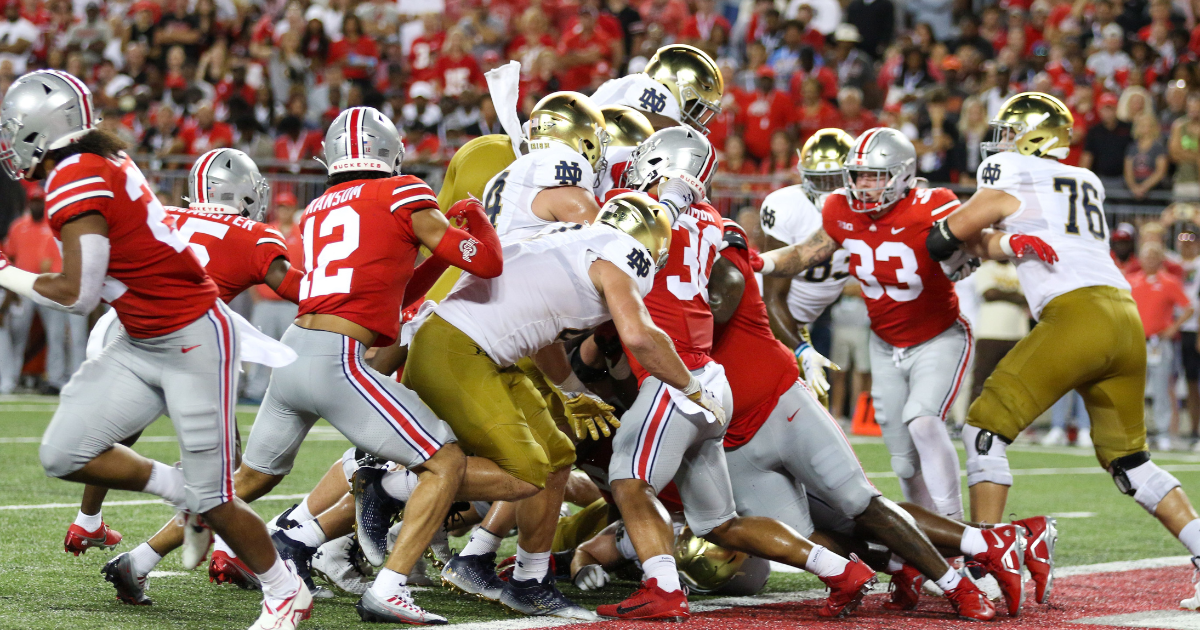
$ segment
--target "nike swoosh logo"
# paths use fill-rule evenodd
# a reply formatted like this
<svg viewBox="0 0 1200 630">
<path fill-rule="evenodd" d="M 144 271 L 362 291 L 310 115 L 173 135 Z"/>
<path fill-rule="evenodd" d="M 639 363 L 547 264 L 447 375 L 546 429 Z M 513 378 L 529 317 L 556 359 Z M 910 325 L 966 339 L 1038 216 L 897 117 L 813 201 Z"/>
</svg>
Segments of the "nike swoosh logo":
<svg viewBox="0 0 1200 630">
<path fill-rule="evenodd" d="M 893 227 L 892 229 L 891 227 L 891 232 L 893 235 L 898 234 L 904 230 L 905 229 L 907 228 L 903 227 L 899 228 L 898 229 Z"/>
<path fill-rule="evenodd" d="M 190 347 L 182 348 L 182 353 L 187 353 L 199 347 L 200 347 L 200 345 L 196 345 Z"/>
<path fill-rule="evenodd" d="M 618 606 L 616 611 L 619 615 L 623 615 L 637 610 L 648 605 L 651 602 L 646 602 L 639 605 L 627 607 Z"/>
<path fill-rule="evenodd" d="M 1003 541 L 998 540 L 994 546 L 994 547 L 998 549 L 1006 547 Z"/>
<path fill-rule="evenodd" d="M 798 414 L 800 410 L 799 409 L 786 419 L 788 422 L 792 422 L 794 417 Z"/>
</svg>

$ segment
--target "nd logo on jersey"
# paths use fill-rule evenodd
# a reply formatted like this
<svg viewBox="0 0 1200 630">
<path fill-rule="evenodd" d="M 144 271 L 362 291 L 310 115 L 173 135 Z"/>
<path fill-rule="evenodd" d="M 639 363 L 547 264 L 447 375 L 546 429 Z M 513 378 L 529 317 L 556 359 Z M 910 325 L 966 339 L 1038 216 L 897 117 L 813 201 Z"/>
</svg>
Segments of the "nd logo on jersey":
<svg viewBox="0 0 1200 630">
<path fill-rule="evenodd" d="M 662 113 L 665 109 L 667 102 L 666 96 L 657 92 L 653 89 L 647 88 L 640 97 L 638 101 L 644 110 L 652 112 L 657 114 Z"/>
<path fill-rule="evenodd" d="M 582 178 L 582 170 L 579 165 L 574 163 L 563 160 L 555 167 L 555 177 L 561 186 L 577 186 Z"/>
<path fill-rule="evenodd" d="M 631 270 L 632 268 L 639 277 L 645 277 L 648 275 L 651 265 L 642 249 L 633 249 L 626 258 Z"/>
<path fill-rule="evenodd" d="M 981 181 L 986 184 L 991 185 L 998 181 L 1001 175 L 1001 170 L 998 164 L 993 163 L 986 165 L 981 174 Z"/>
<path fill-rule="evenodd" d="M 764 225 L 769 228 L 774 228 L 776 220 L 776 215 L 774 210 L 770 208 L 763 208 L 762 213 L 761 220 Z"/>
</svg>

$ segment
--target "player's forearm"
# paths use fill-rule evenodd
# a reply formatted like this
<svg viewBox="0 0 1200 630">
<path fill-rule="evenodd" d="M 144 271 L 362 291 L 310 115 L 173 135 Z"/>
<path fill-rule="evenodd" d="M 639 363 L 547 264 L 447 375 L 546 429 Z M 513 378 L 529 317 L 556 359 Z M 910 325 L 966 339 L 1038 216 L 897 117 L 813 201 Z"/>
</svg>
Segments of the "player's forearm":
<svg viewBox="0 0 1200 630">
<path fill-rule="evenodd" d="M 775 337 L 790 348 L 796 348 L 801 342 L 798 331 L 799 326 L 792 316 L 784 299 L 774 292 L 767 292 L 764 299 L 769 317 L 770 326 Z M 772 283 L 788 281 L 777 278 L 768 278 L 764 283 L 766 290 L 770 291 Z"/>
<path fill-rule="evenodd" d="M 622 335 L 622 340 L 637 361 L 649 373 L 670 386 L 682 390 L 688 386 L 692 379 L 692 375 L 674 349 L 674 344 L 666 333 L 654 326 L 650 326 L 634 334 Z"/>
<path fill-rule="evenodd" d="M 764 262 L 762 272 L 763 276 L 789 278 L 813 266 L 829 259 L 838 248 L 838 244 L 821 229 L 807 241 L 803 243 L 771 251 L 762 255 Z"/>
</svg>

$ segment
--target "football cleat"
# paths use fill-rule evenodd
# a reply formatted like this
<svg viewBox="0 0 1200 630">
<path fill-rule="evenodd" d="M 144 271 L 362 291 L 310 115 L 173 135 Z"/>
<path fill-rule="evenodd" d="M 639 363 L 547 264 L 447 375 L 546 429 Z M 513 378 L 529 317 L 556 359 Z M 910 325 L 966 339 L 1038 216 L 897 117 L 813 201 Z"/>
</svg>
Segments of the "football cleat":
<svg viewBox="0 0 1200 630">
<path fill-rule="evenodd" d="M 392 520 L 404 507 L 404 503 L 393 499 L 382 490 L 379 483 L 386 471 L 371 467 L 360 467 L 354 474 L 352 481 L 352 490 L 355 500 L 355 519 L 358 538 L 364 554 L 369 562 L 376 567 L 382 566 L 387 556 L 387 539 Z"/>
<path fill-rule="evenodd" d="M 498 602 L 506 584 L 497 577 L 495 569 L 495 552 L 486 554 L 464 556 L 460 554 L 455 555 L 442 571 L 441 575 L 444 585 L 464 593 L 476 595 L 482 599 Z"/>
<path fill-rule="evenodd" d="M 261 590 L 261 582 L 251 569 L 238 558 L 222 550 L 218 550 L 213 552 L 209 565 L 209 575 L 210 583 L 225 584 L 231 584 L 245 590 Z"/>
<path fill-rule="evenodd" d="M 363 556 L 352 534 L 328 542 L 321 546 L 312 558 L 311 568 L 312 574 L 331 584 L 334 588 L 347 594 L 360 596 L 367 591 L 372 581 L 371 568 Z"/>
<path fill-rule="evenodd" d="M 299 504 L 294 504 L 292 506 L 266 523 L 269 534 L 273 535 L 276 531 L 290 529 L 297 527 L 300 523 L 290 517 Z"/>
<path fill-rule="evenodd" d="M 1191 559 L 1194 569 L 1193 574 L 1193 581 L 1194 593 L 1192 597 L 1180 601 L 1180 607 L 1184 609 L 1193 610 L 1200 609 L 1200 556 L 1193 556 Z"/>
<path fill-rule="evenodd" d="M 435 569 L 440 570 L 450 561 L 454 553 L 449 545 L 448 532 L 445 525 L 437 529 L 425 554 L 425 558 L 428 559 Z"/>
<path fill-rule="evenodd" d="M 684 621 L 691 617 L 686 594 L 682 589 L 676 591 L 668 592 L 659 587 L 656 578 L 650 578 L 642 583 L 639 589 L 628 598 L 618 604 L 608 604 L 599 606 L 596 611 L 600 616 L 631 620 L 636 619 L 646 619 L 668 621 Z"/>
<path fill-rule="evenodd" d="M 448 623 L 446 618 L 427 611 L 416 605 L 407 587 L 401 587 L 401 592 L 384 600 L 378 597 L 370 590 L 365 592 L 355 607 L 362 621 L 367 622 L 402 623 L 417 625 L 442 625 Z"/>
<path fill-rule="evenodd" d="M 547 575 L 541 580 L 520 580 L 512 579 L 507 583 L 500 596 L 500 601 L 504 606 L 521 613 L 534 616 L 549 616 L 582 621 L 597 621 L 597 615 L 571 601 L 557 589 L 551 576 Z"/>
<path fill-rule="evenodd" d="M 847 565 L 842 574 L 830 577 L 818 577 L 829 587 L 830 592 L 823 606 L 817 613 L 823 617 L 842 617 L 848 615 L 855 609 L 872 586 L 878 582 L 875 571 L 859 559 L 855 554 L 851 554 Z"/>
<path fill-rule="evenodd" d="M 983 536 L 988 545 L 988 550 L 973 557 L 996 581 L 1006 602 L 1008 616 L 1017 616 L 1024 601 L 1024 588 L 1022 572 L 1024 555 L 1024 539 L 1023 528 L 1010 524 L 982 530 Z"/>
<path fill-rule="evenodd" d="M 969 579 L 963 577 L 958 586 L 945 592 L 945 596 L 951 603 L 960 618 L 972 621 L 991 621 L 996 615 L 995 607 L 982 591 Z"/>
<path fill-rule="evenodd" d="M 892 575 L 889 590 L 891 597 L 883 606 L 889 610 L 900 611 L 913 610 L 917 605 L 920 598 L 921 588 L 926 579 L 916 568 L 904 563 L 900 571 Z"/>
<path fill-rule="evenodd" d="M 101 571 L 104 579 L 112 584 L 117 592 L 117 597 L 121 602 L 132 605 L 151 605 L 152 601 L 145 595 L 146 577 L 137 575 L 133 568 L 128 552 L 120 554 L 105 564 Z"/>
<path fill-rule="evenodd" d="M 318 549 L 295 540 L 288 536 L 286 530 L 276 532 L 271 537 L 272 543 L 282 559 L 286 561 L 290 560 L 294 564 L 296 572 L 307 588 L 310 598 L 316 596 L 317 588 L 312 579 L 312 559 Z"/>
<path fill-rule="evenodd" d="M 290 597 L 274 604 L 264 598 L 261 615 L 248 630 L 294 630 L 302 620 L 308 619 L 311 614 L 313 606 L 313 598 L 307 586 L 301 581 L 296 592 Z"/>
<path fill-rule="evenodd" d="M 1048 602 L 1053 583 L 1054 550 L 1057 538 L 1056 518 L 1038 516 L 1012 522 L 1023 529 L 1026 537 L 1026 547 L 1024 555 L 1025 565 L 1035 584 L 1035 601 L 1041 605 Z"/>
<path fill-rule="evenodd" d="M 88 532 L 78 525 L 73 523 L 69 528 L 64 541 L 64 550 L 77 556 L 91 548 L 111 549 L 121 542 L 122 536 L 119 532 L 109 527 L 102 521 L 100 526 L 96 531 Z"/>
<path fill-rule="evenodd" d="M 180 513 L 184 520 L 184 538 L 182 546 L 181 557 L 182 564 L 185 570 L 192 570 L 199 566 L 206 558 L 213 541 L 213 532 L 204 522 L 200 515 L 189 513 Z"/>
</svg>

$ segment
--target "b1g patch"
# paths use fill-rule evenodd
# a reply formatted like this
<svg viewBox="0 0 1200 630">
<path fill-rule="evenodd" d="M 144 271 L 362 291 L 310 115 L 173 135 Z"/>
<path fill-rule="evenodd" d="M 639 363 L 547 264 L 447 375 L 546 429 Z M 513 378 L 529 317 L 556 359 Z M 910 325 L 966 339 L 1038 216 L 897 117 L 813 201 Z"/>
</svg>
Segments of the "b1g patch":
<svg viewBox="0 0 1200 630">
<path fill-rule="evenodd" d="M 638 100 L 639 104 L 644 111 L 660 114 L 665 110 L 667 103 L 667 97 L 651 88 L 646 88 Z"/>
<path fill-rule="evenodd" d="M 582 178 L 582 168 L 577 164 L 563 159 L 555 168 L 555 178 L 561 186 L 577 186 Z"/>
<path fill-rule="evenodd" d="M 993 162 L 986 165 L 981 172 L 981 180 L 984 184 L 991 185 L 996 183 L 1001 178 L 1001 170 L 999 165 Z"/>
<path fill-rule="evenodd" d="M 643 250 L 639 249 L 633 249 L 627 257 L 627 262 L 630 268 L 636 273 L 638 277 L 645 277 L 648 275 L 651 265 Z"/>
</svg>

